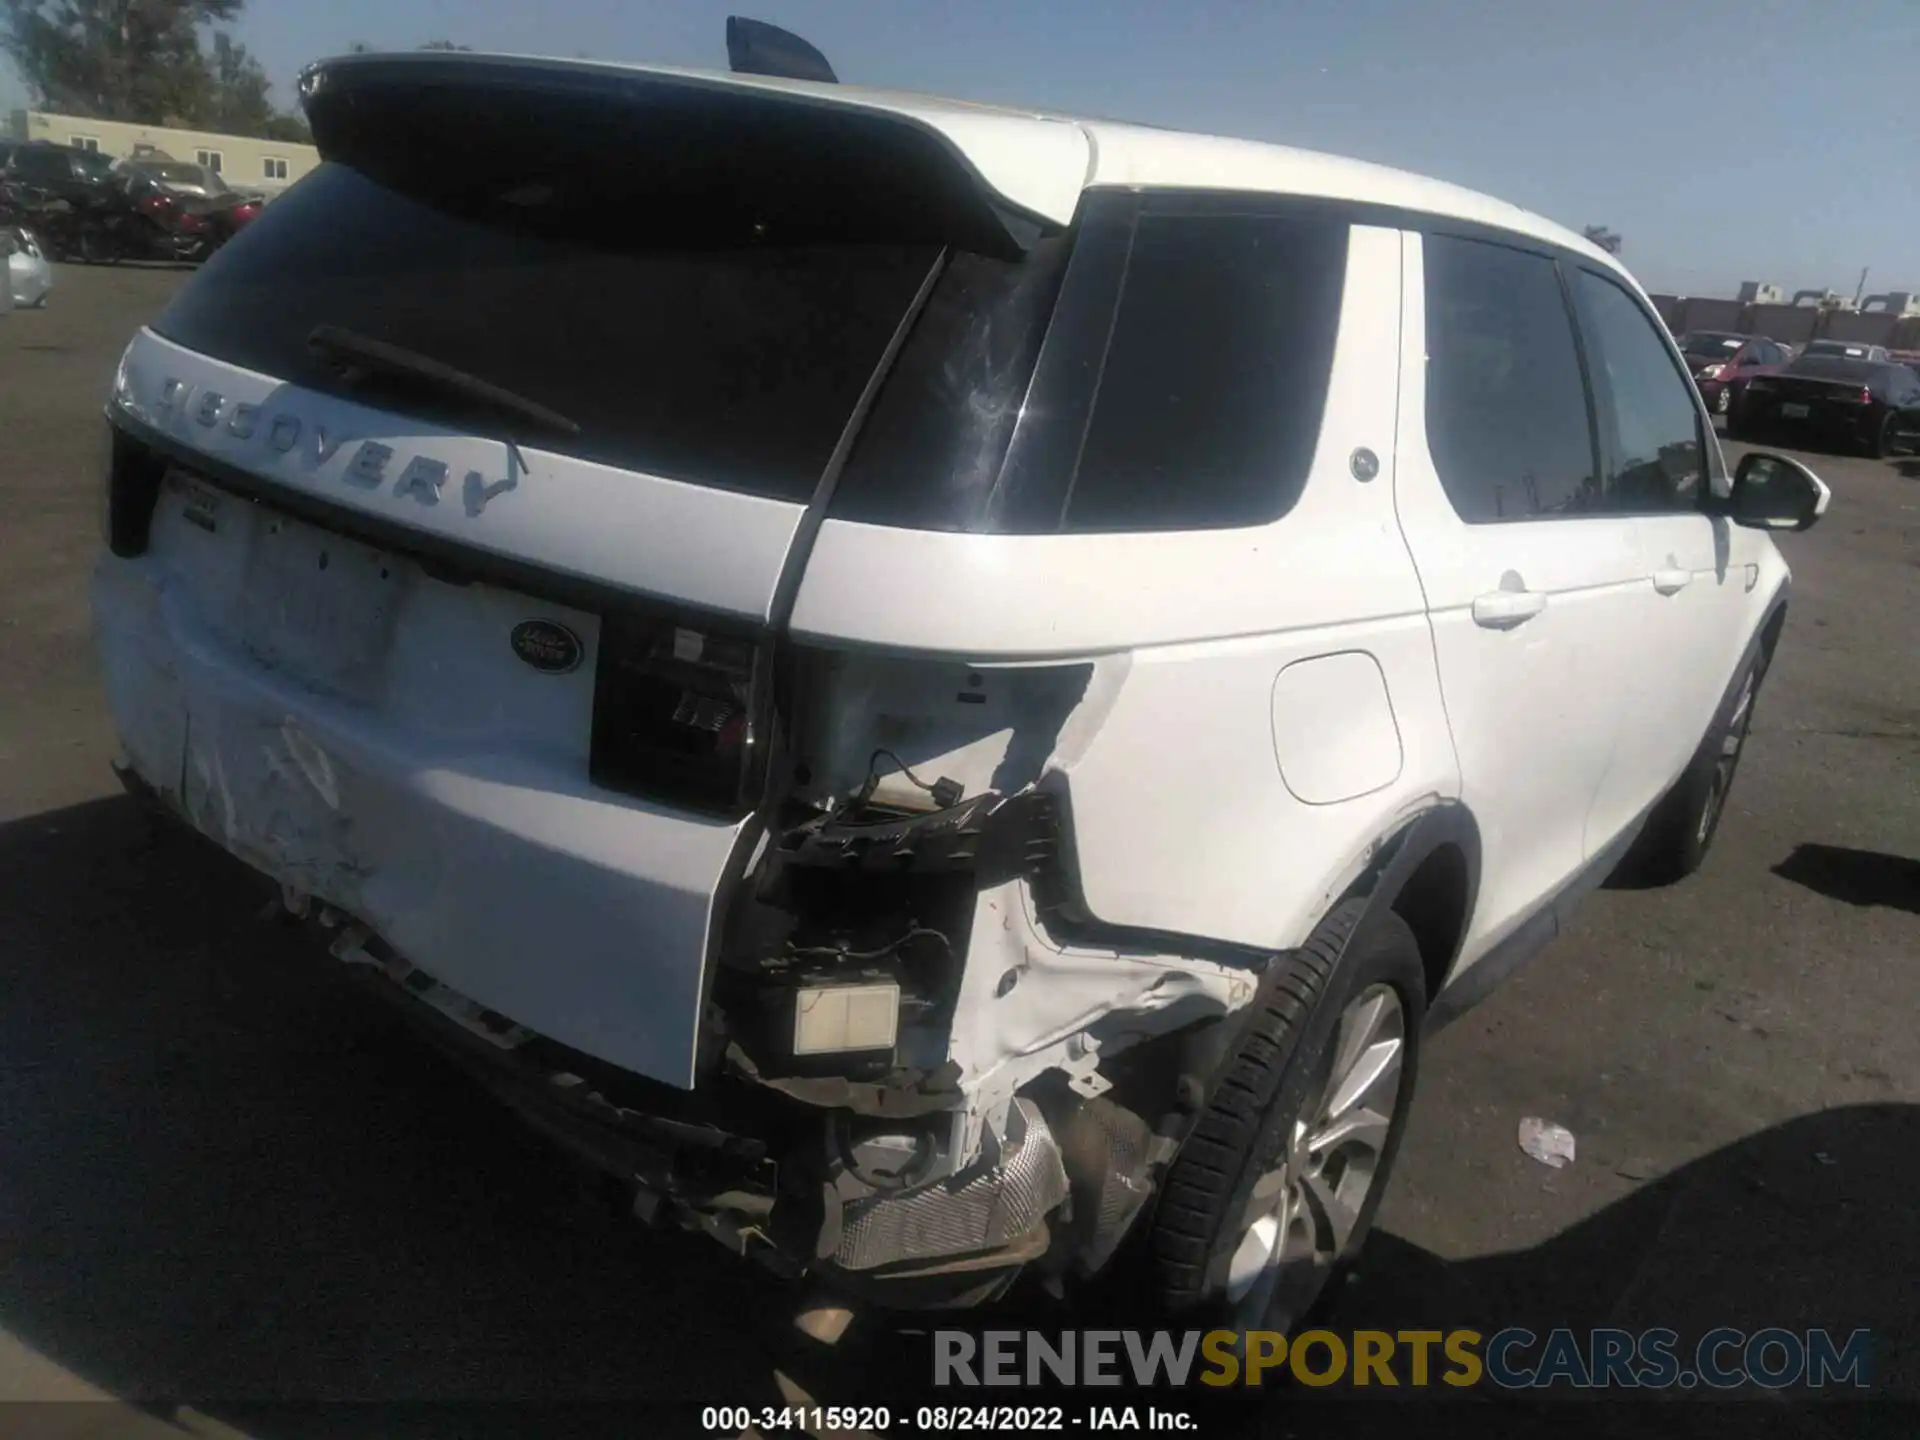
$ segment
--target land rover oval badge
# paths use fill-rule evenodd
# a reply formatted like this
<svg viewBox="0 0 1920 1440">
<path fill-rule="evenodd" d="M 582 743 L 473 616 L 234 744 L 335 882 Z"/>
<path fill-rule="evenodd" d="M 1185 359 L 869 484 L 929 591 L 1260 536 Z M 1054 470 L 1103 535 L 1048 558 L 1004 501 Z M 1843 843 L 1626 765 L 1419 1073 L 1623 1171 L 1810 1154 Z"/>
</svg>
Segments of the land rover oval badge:
<svg viewBox="0 0 1920 1440">
<path fill-rule="evenodd" d="M 574 670 L 581 662 L 583 655 L 582 643 L 570 629 L 557 622 L 541 619 L 530 619 L 516 625 L 510 635 L 511 647 L 517 656 L 535 669 L 548 673 L 565 673 Z"/>
</svg>

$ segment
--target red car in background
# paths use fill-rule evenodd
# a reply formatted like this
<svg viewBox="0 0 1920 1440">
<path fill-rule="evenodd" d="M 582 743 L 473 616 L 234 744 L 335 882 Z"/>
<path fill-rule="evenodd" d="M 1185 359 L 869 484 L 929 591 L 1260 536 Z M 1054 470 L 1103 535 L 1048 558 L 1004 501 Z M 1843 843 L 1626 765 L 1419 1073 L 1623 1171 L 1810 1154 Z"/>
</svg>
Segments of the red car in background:
<svg viewBox="0 0 1920 1440">
<path fill-rule="evenodd" d="M 1678 337 L 1678 345 L 1698 390 L 1712 412 L 1723 415 L 1730 413 L 1744 395 L 1747 382 L 1754 374 L 1767 372 L 1793 358 L 1789 349 L 1766 338 L 1719 331 L 1689 331 Z"/>
</svg>

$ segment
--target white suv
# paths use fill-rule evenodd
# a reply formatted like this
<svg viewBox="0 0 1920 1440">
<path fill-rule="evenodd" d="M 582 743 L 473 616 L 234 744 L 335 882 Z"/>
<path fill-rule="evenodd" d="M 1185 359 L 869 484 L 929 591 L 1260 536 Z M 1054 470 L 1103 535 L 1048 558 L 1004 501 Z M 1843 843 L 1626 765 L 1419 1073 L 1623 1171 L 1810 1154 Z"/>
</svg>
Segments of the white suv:
<svg viewBox="0 0 1920 1440">
<path fill-rule="evenodd" d="M 1683 364 L 1639 288 L 1609 255 L 1531 214 L 1427 179 L 1290 149 L 792 80 L 453 54 L 328 61 L 302 81 L 323 164 L 210 263 L 126 350 L 108 407 L 114 445 L 95 623 L 128 779 L 283 886 L 288 903 L 542 1129 L 629 1183 L 641 1214 L 697 1227 L 850 1298 L 920 1306 L 994 1298 L 1024 1269 L 1063 1283 L 1137 1257 L 1166 1307 L 1280 1326 L 1301 1315 L 1368 1228 L 1407 1113 L 1421 1036 L 1554 936 L 1572 901 L 1627 859 L 1658 878 L 1692 870 L 1711 838 L 1786 603 L 1787 571 L 1765 531 L 1812 524 L 1827 491 L 1793 461 L 1753 455 L 1732 480 Z"/>
</svg>

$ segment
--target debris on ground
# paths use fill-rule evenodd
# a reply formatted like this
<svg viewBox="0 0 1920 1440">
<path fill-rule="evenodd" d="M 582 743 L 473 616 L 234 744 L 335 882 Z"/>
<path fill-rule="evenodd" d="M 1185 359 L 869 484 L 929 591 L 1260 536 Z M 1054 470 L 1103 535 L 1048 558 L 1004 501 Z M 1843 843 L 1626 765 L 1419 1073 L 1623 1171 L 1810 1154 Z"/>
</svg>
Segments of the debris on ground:
<svg viewBox="0 0 1920 1440">
<path fill-rule="evenodd" d="M 1574 1135 L 1562 1126 L 1537 1117 L 1527 1116 L 1520 1120 L 1518 1130 L 1518 1144 L 1530 1157 L 1552 1168 L 1561 1168 L 1574 1160 L 1576 1144 Z"/>
<path fill-rule="evenodd" d="M 1642 1158 L 1631 1158 L 1621 1162 L 1616 1168 L 1616 1174 L 1623 1178 L 1639 1181 L 1652 1179 L 1659 1171 L 1654 1161 Z"/>
</svg>

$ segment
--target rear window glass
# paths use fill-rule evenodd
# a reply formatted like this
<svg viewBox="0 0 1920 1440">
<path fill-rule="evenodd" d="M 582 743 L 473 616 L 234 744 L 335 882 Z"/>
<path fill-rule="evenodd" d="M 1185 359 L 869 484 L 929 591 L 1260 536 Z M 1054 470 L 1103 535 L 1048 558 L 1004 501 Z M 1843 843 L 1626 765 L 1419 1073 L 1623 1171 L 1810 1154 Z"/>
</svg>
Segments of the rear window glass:
<svg viewBox="0 0 1920 1440">
<path fill-rule="evenodd" d="M 20 178 L 31 180 L 56 180 L 69 178 L 72 174 L 72 163 L 66 151 L 60 149 L 23 146 L 14 153 L 10 163 L 14 174 Z"/>
<path fill-rule="evenodd" d="M 1884 367 L 1877 363 L 1844 358 L 1834 353 L 1803 355 L 1789 366 L 1789 374 L 1867 383 L 1880 376 Z"/>
<path fill-rule="evenodd" d="M 1065 504 L 1065 527 L 1075 531 L 1202 528 L 1271 521 L 1290 508 L 1304 484 L 1317 442 L 1343 292 L 1346 226 L 1334 221 L 1263 216 L 1149 216 L 1140 217 L 1085 444 Z"/>
<path fill-rule="evenodd" d="M 1739 349 L 1746 341 L 1746 337 L 1742 335 L 1707 332 L 1690 332 L 1680 338 L 1679 347 L 1688 356 L 1697 358 L 1718 357 Z"/>
<path fill-rule="evenodd" d="M 611 465 L 803 503 L 809 499 L 867 382 L 939 253 L 934 243 L 835 238 L 793 244 L 767 240 L 747 225 L 701 223 L 673 205 L 654 213 L 598 215 L 585 231 L 560 223 L 527 224 L 516 208 L 539 212 L 538 186 L 475 203 L 413 199 L 344 165 L 328 164 L 288 191 L 184 288 L 154 326 L 159 333 L 191 349 L 309 387 L 483 431 L 485 423 L 412 396 L 401 406 L 380 389 L 357 389 L 307 347 L 318 325 L 339 326 L 441 361 L 567 416 L 581 427 L 577 436 L 528 435 L 529 444 Z"/>
<path fill-rule="evenodd" d="M 1318 440 L 1344 289 L 1348 223 L 1323 211 L 1232 213 L 1228 199 L 1195 214 L 1189 199 L 1104 192 L 1087 197 L 1064 276 L 1055 281 L 1044 245 L 1019 275 L 973 267 L 944 277 L 863 433 L 829 512 L 839 518 L 935 529 L 1017 533 L 1172 531 L 1262 524 L 1284 515 L 1303 489 Z"/>
</svg>

